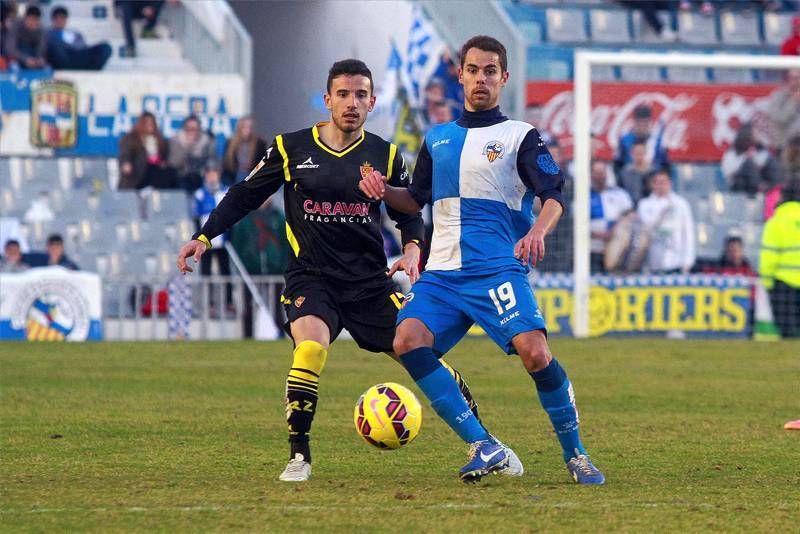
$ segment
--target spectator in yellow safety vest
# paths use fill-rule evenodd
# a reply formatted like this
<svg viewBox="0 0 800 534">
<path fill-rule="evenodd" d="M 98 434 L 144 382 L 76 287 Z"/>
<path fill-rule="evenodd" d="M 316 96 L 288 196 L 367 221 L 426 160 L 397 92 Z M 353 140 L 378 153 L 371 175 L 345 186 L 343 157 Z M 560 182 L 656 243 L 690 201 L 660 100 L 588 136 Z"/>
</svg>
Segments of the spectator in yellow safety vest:
<svg viewBox="0 0 800 534">
<path fill-rule="evenodd" d="M 783 196 L 784 200 L 775 211 L 773 216 L 764 227 L 760 257 L 760 274 L 762 282 L 769 293 L 775 323 L 784 338 L 800 337 L 800 171 L 796 170 L 790 182 L 785 186 Z"/>
</svg>

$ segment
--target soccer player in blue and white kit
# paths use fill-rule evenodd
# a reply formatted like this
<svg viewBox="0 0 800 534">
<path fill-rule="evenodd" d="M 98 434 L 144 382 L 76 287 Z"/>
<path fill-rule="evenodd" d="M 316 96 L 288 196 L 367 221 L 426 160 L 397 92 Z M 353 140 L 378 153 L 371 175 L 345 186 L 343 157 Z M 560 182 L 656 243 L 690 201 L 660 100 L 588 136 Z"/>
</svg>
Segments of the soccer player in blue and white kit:
<svg viewBox="0 0 800 534">
<path fill-rule="evenodd" d="M 417 212 L 425 204 L 432 203 L 434 228 L 426 271 L 414 285 L 399 315 L 394 347 L 406 369 L 430 401 L 435 411 L 470 447 L 470 460 L 459 472 L 464 482 L 477 482 L 485 475 L 507 468 L 510 452 L 473 416 L 450 373 L 439 363 L 439 357 L 449 351 L 475 322 L 508 354 L 517 353 L 535 384 L 541 404 L 549 415 L 562 448 L 567 468 L 578 484 L 603 484 L 604 476 L 591 462 L 580 439 L 578 417 L 572 386 L 565 372 L 549 351 L 544 321 L 527 278 L 528 266 L 545 256 L 545 237 L 555 226 L 564 209 L 561 191 L 564 177 L 533 126 L 503 117 L 497 103 L 508 78 L 506 49 L 493 37 L 475 36 L 462 45 L 459 78 L 464 87 L 465 111 L 460 120 L 435 127 L 428 133 L 419 154 L 411 185 L 407 189 L 388 186 L 380 173 L 372 172 L 358 185 L 369 198 L 382 199 L 398 211 Z M 534 224 L 532 209 L 535 195 L 543 206 Z"/>
</svg>

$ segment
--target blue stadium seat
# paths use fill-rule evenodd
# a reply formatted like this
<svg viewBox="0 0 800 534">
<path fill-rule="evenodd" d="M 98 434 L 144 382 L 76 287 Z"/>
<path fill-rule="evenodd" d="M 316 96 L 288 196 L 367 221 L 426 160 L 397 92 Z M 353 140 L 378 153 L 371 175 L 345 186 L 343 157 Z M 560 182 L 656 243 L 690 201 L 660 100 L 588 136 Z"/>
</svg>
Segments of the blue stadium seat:
<svg viewBox="0 0 800 534">
<path fill-rule="evenodd" d="M 766 44 L 774 46 L 780 46 L 783 42 L 791 33 L 791 25 L 792 13 L 765 13 L 763 18 L 764 40 Z"/>
<path fill-rule="evenodd" d="M 630 43 L 631 37 L 629 27 L 629 12 L 623 10 L 593 9 L 589 11 L 590 26 L 592 41 L 598 43 Z"/>
<path fill-rule="evenodd" d="M 588 38 L 586 30 L 585 13 L 583 9 L 563 9 L 549 8 L 546 11 L 547 25 L 547 35 L 549 41 L 559 43 L 567 42 L 572 43 L 580 43 L 587 42 Z"/>
<path fill-rule="evenodd" d="M 617 81 L 618 78 L 617 73 L 617 68 L 611 65 L 593 65 L 591 71 L 591 77 L 593 81 Z"/>
<path fill-rule="evenodd" d="M 678 14 L 678 35 L 681 42 L 689 44 L 710 45 L 718 45 L 716 21 L 713 17 L 691 12 L 682 12 Z"/>
<path fill-rule="evenodd" d="M 754 12 L 750 11 L 738 12 L 727 11 L 720 14 L 720 25 L 721 41 L 726 44 L 733 45 L 757 46 L 761 44 L 758 15 Z"/>
<path fill-rule="evenodd" d="M 522 21 L 518 22 L 517 26 L 525 39 L 528 45 L 541 43 L 544 39 L 542 27 L 540 23 L 533 21 Z"/>
</svg>

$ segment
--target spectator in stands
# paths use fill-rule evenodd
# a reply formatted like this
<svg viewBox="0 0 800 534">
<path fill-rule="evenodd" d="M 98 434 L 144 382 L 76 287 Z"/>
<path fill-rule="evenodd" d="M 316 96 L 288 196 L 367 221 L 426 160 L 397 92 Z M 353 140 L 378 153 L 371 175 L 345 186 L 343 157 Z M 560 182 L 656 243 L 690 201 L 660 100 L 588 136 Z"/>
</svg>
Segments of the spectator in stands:
<svg viewBox="0 0 800 534">
<path fill-rule="evenodd" d="M 244 179 L 261 160 L 267 149 L 266 142 L 255 133 L 254 120 L 251 116 L 243 116 L 237 123 L 234 134 L 226 144 L 223 157 L 222 180 L 225 185 L 231 185 Z"/>
<path fill-rule="evenodd" d="M 783 55 L 789 55 L 800 56 L 800 13 L 792 18 L 792 33 L 782 44 L 780 53 Z"/>
<path fill-rule="evenodd" d="M 784 84 L 770 94 L 766 111 L 775 133 L 774 146 L 780 148 L 784 147 L 790 138 L 800 135 L 800 69 L 793 69 L 786 72 Z"/>
<path fill-rule="evenodd" d="M 800 337 L 800 248 L 798 244 L 800 240 L 800 172 L 796 172 L 783 191 L 784 201 L 777 208 L 774 215 L 765 225 L 763 233 L 759 267 L 762 283 L 768 291 L 774 319 L 782 337 Z"/>
<path fill-rule="evenodd" d="M 630 9 L 638 9 L 642 11 L 642 16 L 649 27 L 659 36 L 665 41 L 672 42 L 677 39 L 677 35 L 673 29 L 668 26 L 664 26 L 658 15 L 658 11 L 664 10 L 668 11 L 674 8 L 675 0 L 620 0 L 620 3 L 626 6 Z"/>
<path fill-rule="evenodd" d="M 647 267 L 650 272 L 661 274 L 689 273 L 695 261 L 695 226 L 690 206 L 684 198 L 673 192 L 670 173 L 663 168 L 653 172 L 650 182 L 651 194 L 639 202 L 637 212 L 643 228 L 642 238 L 649 240 L 647 263 Z"/>
<path fill-rule="evenodd" d="M 756 140 L 752 125 L 744 124 L 737 133 L 733 143 L 724 154 L 721 163 L 721 169 L 732 192 L 744 192 L 751 195 L 765 192 L 779 181 L 780 168 L 778 163 L 768 150 Z"/>
<path fill-rule="evenodd" d="M 28 255 L 28 262 L 32 267 L 49 266 L 61 266 L 71 270 L 79 270 L 79 267 L 71 260 L 65 254 L 63 238 L 60 234 L 51 234 L 47 239 L 47 250 L 46 254 L 38 253 L 32 253 Z"/>
<path fill-rule="evenodd" d="M 119 149 L 119 162 L 120 176 L 119 189 L 140 189 L 147 186 L 159 188 L 168 187 L 174 187 L 174 171 L 167 168 L 168 154 L 168 144 L 159 131 L 154 114 L 147 112 L 143 112 L 138 119 L 133 129 L 120 140 Z"/>
<path fill-rule="evenodd" d="M 48 191 L 40 191 L 37 197 L 32 200 L 30 206 L 23 216 L 23 220 L 27 223 L 48 222 L 55 219 L 55 215 L 50 204 L 50 199 Z"/>
<path fill-rule="evenodd" d="M 653 169 L 647 157 L 647 147 L 645 141 L 637 140 L 631 147 L 631 161 L 623 167 L 619 173 L 618 185 L 627 191 L 630 195 L 634 203 L 638 203 L 640 199 L 649 194 L 648 180 Z"/>
<path fill-rule="evenodd" d="M 702 268 L 702 272 L 710 274 L 756 276 L 757 274 L 752 268 L 744 253 L 744 246 L 741 237 L 737 236 L 728 236 L 725 240 L 723 254 L 717 262 L 707 264 Z"/>
<path fill-rule="evenodd" d="M 571 170 L 571 163 L 567 157 L 557 138 L 551 136 L 547 136 L 546 145 L 554 160 L 561 170 L 565 180 L 562 190 L 564 198 L 571 202 L 574 196 L 574 179 Z"/>
<path fill-rule="evenodd" d="M 9 31 L 4 33 L 6 51 L 11 59 L 17 61 L 22 69 L 39 69 L 44 68 L 48 65 L 45 58 L 46 50 L 46 42 L 41 21 L 41 9 L 35 5 L 28 5 L 22 20 L 16 22 Z"/>
<path fill-rule="evenodd" d="M 106 41 L 89 47 L 80 32 L 66 28 L 69 13 L 64 6 L 56 6 L 51 12 L 51 28 L 47 33 L 46 39 L 47 60 L 54 69 L 81 70 L 101 70 L 112 53 L 111 47 Z"/>
<path fill-rule="evenodd" d="M 800 135 L 791 138 L 781 152 L 780 165 L 780 182 L 767 191 L 764 200 L 764 220 L 771 218 L 775 210 L 782 200 L 782 191 L 785 182 L 787 182 L 793 174 L 800 171 Z"/>
<path fill-rule="evenodd" d="M 646 150 L 646 160 L 653 169 L 668 168 L 670 164 L 668 154 L 663 142 L 663 128 L 660 124 L 654 129 L 652 118 L 652 109 L 646 105 L 641 105 L 634 108 L 633 117 L 634 123 L 631 131 L 621 136 L 618 143 L 617 153 L 614 163 L 614 173 L 618 174 L 632 159 L 631 151 L 634 144 L 644 142 Z"/>
<path fill-rule="evenodd" d="M 17 11 L 17 4 L 15 0 L 0 0 L 0 71 L 4 71 L 8 68 L 10 59 L 6 44 L 6 36 L 12 32 L 16 23 Z"/>
<path fill-rule="evenodd" d="M 169 154 L 168 165 L 176 171 L 178 188 L 182 189 L 191 194 L 203 185 L 203 172 L 209 167 L 216 167 L 214 139 L 202 130 L 200 121 L 197 116 L 191 115 L 184 120 L 181 128 L 169 142 Z"/>
<path fill-rule="evenodd" d="M 203 185 L 194 192 L 193 213 L 198 229 L 202 228 L 211 213 L 228 191 L 227 187 L 222 185 L 220 172 L 218 168 L 212 165 L 205 169 Z M 212 269 L 212 261 L 216 258 L 219 274 L 226 276 L 231 276 L 229 255 L 224 245 L 228 238 L 228 234 L 222 234 L 211 240 L 212 248 L 204 253 L 201 259 L 201 276 L 210 276 Z M 232 286 L 226 282 L 226 304 L 228 308 L 232 308 Z M 215 291 L 210 291 L 211 310 L 215 313 L 214 306 L 216 299 Z"/>
<path fill-rule="evenodd" d="M 20 243 L 14 239 L 6 241 L 4 247 L 3 256 L 0 260 L 0 273 L 15 273 L 22 272 L 30 268 L 23 260 L 21 250 Z"/>
<path fill-rule="evenodd" d="M 607 163 L 596 159 L 591 165 L 590 221 L 591 249 L 591 272 L 605 272 L 604 261 L 606 246 L 612 235 L 612 229 L 621 216 L 633 209 L 634 205 L 630 195 L 623 188 L 607 186 Z"/>
<path fill-rule="evenodd" d="M 141 38 L 158 38 L 155 28 L 158 19 L 159 13 L 164 4 L 164 0 L 115 0 L 115 4 L 120 11 L 125 39 L 126 43 L 124 53 L 125 57 L 136 57 L 136 43 L 133 30 L 133 19 L 144 19 L 145 22 L 141 32 Z"/>
</svg>

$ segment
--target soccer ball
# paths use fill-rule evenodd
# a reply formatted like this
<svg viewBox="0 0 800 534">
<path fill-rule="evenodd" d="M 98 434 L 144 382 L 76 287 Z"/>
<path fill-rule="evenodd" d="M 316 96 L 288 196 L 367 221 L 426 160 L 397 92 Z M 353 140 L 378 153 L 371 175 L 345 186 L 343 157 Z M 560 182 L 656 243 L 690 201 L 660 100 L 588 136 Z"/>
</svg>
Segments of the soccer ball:
<svg viewBox="0 0 800 534">
<path fill-rule="evenodd" d="M 370 387 L 359 399 L 354 409 L 354 420 L 357 432 L 370 444 L 381 449 L 397 449 L 409 443 L 418 435 L 421 425 L 421 405 L 412 391 L 397 383 L 387 382 Z"/>
</svg>

